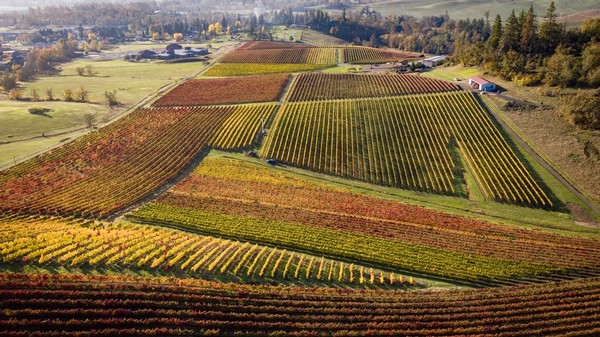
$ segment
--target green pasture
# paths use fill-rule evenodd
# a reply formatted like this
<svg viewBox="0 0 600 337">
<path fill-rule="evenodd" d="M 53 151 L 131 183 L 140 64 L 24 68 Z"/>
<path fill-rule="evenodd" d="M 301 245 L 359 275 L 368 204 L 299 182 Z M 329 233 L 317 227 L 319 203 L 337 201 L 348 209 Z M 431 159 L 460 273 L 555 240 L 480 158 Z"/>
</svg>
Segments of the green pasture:
<svg viewBox="0 0 600 337">
<path fill-rule="evenodd" d="M 474 67 L 470 67 L 455 66 L 451 67 L 440 67 L 421 73 L 421 76 L 426 77 L 454 82 L 457 77 L 460 80 L 467 80 L 472 77 L 480 74 L 479 70 Z"/>
<path fill-rule="evenodd" d="M 111 116 L 111 112 L 109 108 L 104 105 L 98 104 L 66 102 L 58 101 L 42 102 L 3 101 L 0 110 L 0 142 L 15 141 L 44 135 L 48 136 L 53 134 L 67 132 L 87 127 L 84 115 L 95 113 L 98 123 Z M 48 111 L 37 114 L 30 113 L 29 108 L 40 107 Z"/>
<path fill-rule="evenodd" d="M 76 90 L 81 87 L 85 88 L 89 93 L 89 102 L 103 104 L 105 103 L 104 91 L 116 90 L 118 101 L 127 106 L 133 105 L 145 97 L 155 93 L 160 88 L 174 81 L 180 80 L 199 71 L 205 66 L 198 62 L 168 64 L 156 61 L 148 62 L 127 62 L 120 59 L 105 61 L 97 61 L 86 59 L 79 59 L 60 66 L 57 74 L 53 76 L 42 77 L 30 82 L 22 83 L 23 92 L 25 97 L 30 97 L 30 88 L 36 88 L 43 97 L 45 90 L 51 87 L 56 99 L 61 99 L 64 89 Z M 83 67 L 91 65 L 97 74 L 93 76 L 79 76 L 75 70 L 79 67 Z"/>
<path fill-rule="evenodd" d="M 1 145 L 0 164 L 23 157 L 57 143 L 47 139 L 30 139 L 36 137 L 69 133 L 87 127 L 83 116 L 90 113 L 95 114 L 97 123 L 104 123 L 121 114 L 127 109 L 146 98 L 155 94 L 161 88 L 201 71 L 206 66 L 200 62 L 166 64 L 158 61 L 146 62 L 127 62 L 120 59 L 105 61 L 86 59 L 77 60 L 60 65 L 54 75 L 36 78 L 30 82 L 20 83 L 24 101 L 8 101 L 4 95 L 0 99 L 0 142 L 11 142 L 17 140 L 27 140 Z M 88 103 L 63 102 L 63 93 L 66 88 L 75 91 L 82 87 L 89 92 Z M 123 104 L 119 107 L 113 110 L 106 105 L 104 92 L 116 90 L 118 100 Z M 54 101 L 31 102 L 31 89 L 36 89 L 43 100 L 48 89 L 52 89 Z M 78 76 L 76 68 L 91 65 L 97 74 L 93 76 Z M 48 110 L 41 114 L 31 114 L 28 110 L 33 107 L 40 107 Z M 61 139 L 68 137 L 63 135 Z"/>
</svg>

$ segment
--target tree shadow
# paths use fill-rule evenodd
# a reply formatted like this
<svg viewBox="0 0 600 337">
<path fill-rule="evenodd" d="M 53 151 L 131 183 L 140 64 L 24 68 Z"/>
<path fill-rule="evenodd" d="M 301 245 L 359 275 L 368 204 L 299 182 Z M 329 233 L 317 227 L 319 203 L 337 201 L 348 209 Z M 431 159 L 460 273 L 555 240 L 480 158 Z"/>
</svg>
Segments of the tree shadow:
<svg viewBox="0 0 600 337">
<path fill-rule="evenodd" d="M 48 118 L 52 118 L 54 117 L 50 115 L 47 113 L 52 111 L 52 109 L 46 108 L 34 107 L 27 110 L 34 115 L 42 116 Z"/>
</svg>

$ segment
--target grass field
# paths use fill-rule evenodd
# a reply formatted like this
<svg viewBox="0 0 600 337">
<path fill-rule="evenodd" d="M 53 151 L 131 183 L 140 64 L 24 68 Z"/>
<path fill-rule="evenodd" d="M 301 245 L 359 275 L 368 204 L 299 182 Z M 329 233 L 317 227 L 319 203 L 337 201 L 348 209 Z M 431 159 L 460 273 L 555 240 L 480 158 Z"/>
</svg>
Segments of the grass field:
<svg viewBox="0 0 600 337">
<path fill-rule="evenodd" d="M 73 139 L 89 132 L 88 130 L 84 130 L 78 131 L 71 132 L 65 135 L 61 135 L 44 137 L 37 137 L 26 140 L 3 144 L 0 144 L 0 168 L 5 168 L 32 156 L 35 155 L 40 154 Z"/>
<path fill-rule="evenodd" d="M 462 67 L 439 67 L 422 73 L 421 72 L 421 76 L 432 78 L 439 79 L 447 81 L 454 82 L 457 77 L 460 80 L 465 80 L 476 75 L 479 75 L 479 70 L 475 68 L 470 67 L 466 68 Z"/>
<path fill-rule="evenodd" d="M 80 59 L 60 66 L 61 70 L 55 76 L 43 77 L 23 85 L 25 97 L 29 97 L 29 88 L 36 88 L 43 95 L 46 89 L 52 88 L 55 98 L 61 98 L 64 89 L 75 90 L 83 86 L 89 93 L 89 102 L 105 104 L 104 92 L 108 90 L 117 90 L 117 99 L 126 106 L 130 106 L 147 96 L 154 93 L 163 86 L 193 74 L 201 70 L 203 66 L 202 63 L 187 63 L 165 64 L 154 62 L 126 62 L 120 59 L 108 61 L 96 61 L 85 59 Z M 84 66 L 91 65 L 98 74 L 92 77 L 77 76 L 76 68 Z"/>
<path fill-rule="evenodd" d="M 106 106 L 98 104 L 74 103 L 57 101 L 49 102 L 28 102 L 6 101 L 1 103 L 0 124 L 0 142 L 20 140 L 43 135 L 41 134 L 50 135 L 56 133 L 70 131 L 77 129 L 85 128 L 86 124 L 83 115 L 90 113 L 95 113 L 99 122 L 105 118 L 111 116 L 111 112 Z M 42 114 L 32 114 L 27 110 L 33 107 L 42 107 L 50 110 Z"/>
</svg>

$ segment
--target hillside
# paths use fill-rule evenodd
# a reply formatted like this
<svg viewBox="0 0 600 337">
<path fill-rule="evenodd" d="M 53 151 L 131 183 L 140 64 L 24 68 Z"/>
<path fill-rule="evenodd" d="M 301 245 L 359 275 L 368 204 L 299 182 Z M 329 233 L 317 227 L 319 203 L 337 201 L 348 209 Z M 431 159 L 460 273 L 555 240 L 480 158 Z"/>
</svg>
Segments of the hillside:
<svg viewBox="0 0 600 337">
<path fill-rule="evenodd" d="M 376 1 L 370 5 L 372 9 L 386 15 L 409 15 L 419 17 L 424 16 L 441 15 L 447 12 L 449 16 L 455 19 L 476 19 L 484 17 L 486 12 L 489 12 L 491 19 L 497 14 L 507 18 L 512 10 L 519 12 L 524 9 L 526 12 L 530 5 L 534 4 L 536 12 L 541 13 L 547 8 L 552 0 L 494 0 L 490 1 L 480 0 L 444 1 L 422 0 L 385 0 L 383 1 Z M 567 20 L 582 20 L 575 17 L 570 17 L 570 15 L 591 10 L 599 10 L 597 1 L 589 0 L 572 1 L 564 0 L 554 0 L 559 16 L 568 16 Z M 354 9 L 359 10 L 358 6 Z"/>
<path fill-rule="evenodd" d="M 600 332 L 600 228 L 581 225 L 568 206 L 574 203 L 592 218 L 595 210 L 524 150 L 523 146 L 499 119 L 496 106 L 484 95 L 433 72 L 431 77 L 394 73 L 392 66 L 416 59 L 415 54 L 360 46 L 312 46 L 306 44 L 252 41 L 197 67 L 197 73 L 144 100 L 120 118 L 69 143 L 0 171 L 0 336 L 176 336 L 205 335 L 362 336 L 367 335 L 472 336 L 535 336 L 594 335 Z"/>
</svg>

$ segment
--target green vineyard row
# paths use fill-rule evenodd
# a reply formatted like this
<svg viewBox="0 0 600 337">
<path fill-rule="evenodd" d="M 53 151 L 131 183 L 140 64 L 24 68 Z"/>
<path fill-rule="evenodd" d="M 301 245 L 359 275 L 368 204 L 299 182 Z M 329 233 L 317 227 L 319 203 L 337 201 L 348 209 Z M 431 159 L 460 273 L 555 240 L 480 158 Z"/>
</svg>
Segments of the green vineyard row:
<svg viewBox="0 0 600 337">
<path fill-rule="evenodd" d="M 456 172 L 460 170 L 461 158 L 472 171 L 487 199 L 533 207 L 552 208 L 553 203 L 516 155 L 486 112 L 470 93 L 460 91 L 447 93 L 373 99 L 289 103 L 281 106 L 261 151 L 262 156 L 311 170 L 382 185 L 445 194 L 460 195 L 461 181 Z M 460 158 L 456 158 L 453 152 L 460 152 Z"/>
<path fill-rule="evenodd" d="M 227 150 L 231 150 L 243 148 L 250 146 L 253 142 L 262 125 L 267 122 L 275 107 L 275 104 L 266 104 L 262 105 L 240 105 L 223 124 L 209 143 L 210 146 L 220 149 Z"/>
<path fill-rule="evenodd" d="M 336 230 L 313 227 L 295 223 L 235 216 L 161 204 L 151 203 L 128 215 L 131 220 L 155 223 L 196 230 L 213 235 L 233 237 L 243 240 L 247 240 L 307 251 L 318 254 L 375 264 L 409 272 L 433 275 L 444 278 L 489 285 L 527 278 L 565 272 L 565 269 L 538 264 L 472 255 L 396 241 Z"/>
</svg>

